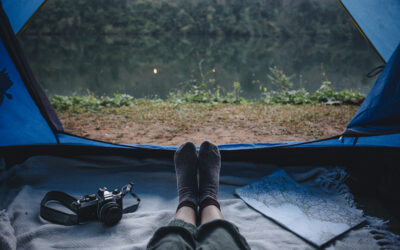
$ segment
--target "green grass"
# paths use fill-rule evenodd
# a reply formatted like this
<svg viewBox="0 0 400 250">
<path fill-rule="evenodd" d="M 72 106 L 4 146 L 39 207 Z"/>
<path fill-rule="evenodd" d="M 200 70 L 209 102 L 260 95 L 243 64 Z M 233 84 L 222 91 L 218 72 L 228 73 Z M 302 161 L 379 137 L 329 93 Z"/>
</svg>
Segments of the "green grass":
<svg viewBox="0 0 400 250">
<path fill-rule="evenodd" d="M 69 96 L 65 96 L 55 95 L 50 97 L 51 103 L 56 110 L 63 111 L 81 112 L 91 110 L 98 110 L 102 108 L 128 107 L 143 103 L 160 103 L 162 102 L 172 104 L 194 103 L 219 104 L 217 103 L 236 104 L 261 104 L 265 105 L 286 104 L 300 105 L 303 104 L 318 104 L 330 102 L 337 102 L 337 104 L 358 104 L 366 97 L 357 91 L 349 90 L 335 91 L 326 83 L 321 86 L 320 89 L 313 93 L 309 93 L 305 89 L 293 90 L 283 89 L 279 91 L 273 91 L 269 92 L 261 86 L 260 91 L 260 97 L 255 100 L 247 99 L 240 96 L 241 91 L 239 82 L 235 82 L 233 91 L 222 95 L 219 87 L 212 87 L 204 85 L 193 86 L 186 92 L 179 91 L 171 92 L 166 100 L 156 99 L 138 99 L 126 94 L 116 94 L 112 97 L 96 97 L 93 95 L 79 96 L 75 95 Z"/>
</svg>

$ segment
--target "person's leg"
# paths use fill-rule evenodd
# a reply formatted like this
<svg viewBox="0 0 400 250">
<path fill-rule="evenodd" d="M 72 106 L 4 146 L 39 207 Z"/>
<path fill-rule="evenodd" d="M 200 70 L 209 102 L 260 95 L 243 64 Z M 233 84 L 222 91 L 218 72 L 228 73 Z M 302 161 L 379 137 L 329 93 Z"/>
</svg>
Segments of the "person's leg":
<svg viewBox="0 0 400 250">
<path fill-rule="evenodd" d="M 251 249 L 244 237 L 240 234 L 239 229 L 233 224 L 223 219 L 223 216 L 220 210 L 219 206 L 209 205 L 201 209 L 201 225 L 198 229 L 196 239 L 202 250 L 221 249 L 227 249 L 234 250 L 238 249 L 243 250 Z"/>
<path fill-rule="evenodd" d="M 219 249 L 242 250 L 246 250 L 250 249 L 249 245 L 245 239 L 240 233 L 238 228 L 233 224 L 225 220 L 221 219 L 214 219 L 203 224 L 199 227 L 196 235 L 196 239 L 198 244 L 202 250 L 215 250 Z"/>
<path fill-rule="evenodd" d="M 219 179 L 221 164 L 221 157 L 217 146 L 207 141 L 200 146 L 198 165 L 199 171 L 199 179 L 200 183 L 199 188 L 199 203 L 201 220 L 201 226 L 199 227 L 196 239 L 203 250 L 214 249 L 229 249 L 233 250 L 238 249 L 250 249 L 244 237 L 239 232 L 238 228 L 230 222 L 223 220 L 223 216 L 221 212 L 217 197 L 219 186 Z"/>
<path fill-rule="evenodd" d="M 220 210 L 217 206 L 213 205 L 211 205 L 204 207 L 201 211 L 201 224 L 204 224 L 210 221 L 218 219 L 223 219 L 223 216 Z"/>
<path fill-rule="evenodd" d="M 177 210 L 175 217 L 175 219 L 178 219 L 184 221 L 193 225 L 196 225 L 196 212 L 193 208 L 185 206 L 183 206 Z"/>
<path fill-rule="evenodd" d="M 170 222 L 168 226 L 162 227 L 157 230 L 148 244 L 147 249 L 195 249 L 196 245 L 195 236 L 197 232 L 196 226 L 197 196 L 197 158 L 196 149 L 193 143 L 188 142 L 180 146 L 174 156 L 175 167 L 177 182 L 177 186 L 179 198 L 179 204 L 176 212 L 175 219 Z"/>
<path fill-rule="evenodd" d="M 147 250 L 160 250 L 169 249 L 173 250 L 178 249 L 192 250 L 196 249 L 197 242 L 195 238 L 197 234 L 197 229 L 195 225 L 186 222 L 180 219 L 175 218 L 166 226 L 159 228 L 154 234 L 150 240 L 147 246 Z"/>
<path fill-rule="evenodd" d="M 207 141 L 206 141 L 201 144 L 199 152 L 198 160 L 199 180 L 199 205 L 201 210 L 207 206 L 213 205 L 219 208 L 217 197 L 219 186 L 219 179 L 221 164 L 221 158 L 220 153 L 217 146 Z"/>
<path fill-rule="evenodd" d="M 198 159 L 195 146 L 192 142 L 187 142 L 182 144 L 179 148 L 175 153 L 174 158 L 176 177 L 177 181 L 177 185 L 179 200 L 179 204 L 177 210 L 184 206 L 189 207 L 196 211 L 198 202 L 197 195 L 198 184 L 197 183 L 197 163 Z"/>
</svg>

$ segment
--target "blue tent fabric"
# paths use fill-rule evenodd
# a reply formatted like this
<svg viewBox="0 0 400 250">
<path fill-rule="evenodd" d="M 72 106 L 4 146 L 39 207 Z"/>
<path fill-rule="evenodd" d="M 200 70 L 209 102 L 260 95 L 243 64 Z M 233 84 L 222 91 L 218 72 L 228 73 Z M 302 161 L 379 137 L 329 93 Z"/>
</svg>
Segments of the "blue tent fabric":
<svg viewBox="0 0 400 250">
<path fill-rule="evenodd" d="M 64 133 L 57 116 L 44 93 L 36 81 L 14 35 L 21 29 L 31 16 L 45 1 L 41 0 L 0 0 L 0 120 L 0 149 L 12 146 L 35 145 L 51 145 L 82 146 L 121 149 L 140 149 L 169 152 L 176 150 L 177 146 L 149 145 L 144 144 L 120 145 L 87 139 Z M 218 146 L 223 151 L 234 151 L 282 148 L 305 148 L 376 147 L 387 147 L 400 148 L 400 44 L 398 48 L 386 66 L 383 72 L 357 113 L 349 124 L 344 137 L 337 137 L 307 142 L 250 143 L 243 143 L 223 145 Z M 355 13 L 359 10 L 352 8 L 358 4 L 342 1 L 361 26 L 360 18 Z M 381 33 L 380 39 L 394 41 L 398 37 Z M 380 41 L 372 39 L 371 40 L 380 53 L 385 50 L 379 49 Z M 381 2 L 377 0 L 366 0 L 366 7 L 371 2 Z M 393 3 L 394 9 L 399 5 L 389 0 L 387 6 Z M 392 17 L 391 22 L 398 20 Z M 2 3 L 5 10 L 3 12 Z"/>
<path fill-rule="evenodd" d="M 348 125 L 345 134 L 352 135 L 379 134 L 400 132 L 400 42 L 397 49 L 386 66 L 358 111 Z"/>
<path fill-rule="evenodd" d="M 374 136 L 370 136 L 358 137 L 356 145 L 360 147 L 385 147 L 400 148 L 400 135 L 398 132 L 397 134 L 393 134 Z"/>
<path fill-rule="evenodd" d="M 398 0 L 340 0 L 342 4 L 349 14 L 357 24 L 360 30 L 375 48 L 383 59 L 387 63 L 400 41 L 400 1 Z"/>
<path fill-rule="evenodd" d="M 120 148 L 129 148 L 128 146 L 112 144 L 112 143 L 101 142 L 84 138 L 63 133 L 58 133 L 57 136 L 59 140 L 59 143 L 65 145 L 74 145 L 93 146 L 101 147 Z"/>
<path fill-rule="evenodd" d="M 43 117 L 28 92 L 18 72 L 2 42 L 0 40 L 0 127 L 0 146 L 11 145 L 42 144 L 58 143 L 55 137 L 47 122 Z"/>
<path fill-rule="evenodd" d="M 40 87 L 34 76 L 32 71 L 19 45 L 6 13 L 3 11 L 0 1 L 0 37 L 2 45 L 7 53 L 1 53 L 2 59 L 7 66 L 3 68 L 2 86 L 1 88 L 4 93 L 0 96 L 10 98 L 10 96 L 7 92 L 7 88 L 11 88 L 13 81 L 8 78 L 7 72 L 7 67 L 18 70 L 20 81 L 24 86 L 23 88 L 21 84 L 22 89 L 26 90 L 33 101 L 33 106 L 39 109 L 41 115 L 46 121 L 52 132 L 55 137 L 55 133 L 63 131 L 62 125 L 43 90 Z M 8 117 L 12 120 L 12 114 Z M 24 115 L 29 115 L 29 113 L 25 113 Z M 11 124 L 13 121 L 7 122 Z M 4 102 L 4 98 L 0 98 L 2 99 Z M 20 129 L 17 126 L 16 129 Z"/>
<path fill-rule="evenodd" d="M 37 10 L 39 8 L 45 3 L 45 0 L 0 0 L 3 6 L 3 8 L 6 13 L 8 17 L 13 30 L 16 35 L 22 28 L 25 24 L 33 15 Z"/>
<path fill-rule="evenodd" d="M 76 136 L 63 133 L 59 133 L 58 136 L 60 144 L 67 145 L 95 146 L 103 147 L 120 148 L 130 148 L 135 149 L 135 148 L 160 150 L 175 151 L 179 148 L 175 145 L 164 145 L 142 144 L 132 144 L 120 145 L 109 143 L 92 140 Z M 228 151 L 231 150 L 237 150 L 260 149 L 287 146 L 298 144 L 302 142 L 291 141 L 293 142 L 266 143 L 245 143 L 227 144 L 219 145 L 219 149 Z"/>
<path fill-rule="evenodd" d="M 349 147 L 385 147 L 400 148 L 400 133 L 395 134 L 381 135 L 360 137 L 356 136 L 352 137 L 336 137 L 313 141 L 303 142 L 296 141 L 272 143 L 246 143 L 226 144 L 218 145 L 219 149 L 223 151 L 252 150 L 280 148 L 326 148 Z M 75 136 L 66 134 L 58 134 L 60 140 L 60 144 L 67 145 L 85 146 L 104 147 L 114 148 L 135 149 L 160 150 L 165 151 L 176 151 L 179 147 L 175 145 L 163 145 L 141 144 L 135 144 L 119 145 L 96 141 Z"/>
</svg>

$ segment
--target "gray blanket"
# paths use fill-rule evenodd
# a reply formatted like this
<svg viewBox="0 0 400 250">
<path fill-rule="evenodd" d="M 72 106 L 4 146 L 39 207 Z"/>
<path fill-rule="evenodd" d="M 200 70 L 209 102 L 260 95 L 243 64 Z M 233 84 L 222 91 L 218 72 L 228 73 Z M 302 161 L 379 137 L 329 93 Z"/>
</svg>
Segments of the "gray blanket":
<svg viewBox="0 0 400 250">
<path fill-rule="evenodd" d="M 60 158 L 50 156 L 32 157 L 22 164 L 12 168 L 0 176 L 0 209 L 6 209 L 0 212 L 0 249 L 145 249 L 147 242 L 158 227 L 165 225 L 172 219 L 177 205 L 176 181 L 172 162 L 159 160 L 136 160 L 131 158 L 113 157 Z M 234 188 L 248 184 L 276 170 L 275 166 L 235 162 L 222 165 L 220 192 L 219 196 L 223 214 L 226 219 L 236 224 L 247 240 L 252 249 L 313 249 L 314 247 L 249 207 L 241 200 L 234 196 Z M 91 222 L 83 225 L 73 226 L 57 225 L 44 220 L 39 215 L 40 201 L 48 190 L 60 190 L 77 197 L 95 192 L 98 187 L 119 188 L 131 181 L 135 181 L 135 191 L 143 200 L 137 212 L 124 215 L 120 223 L 113 227 L 105 227 L 99 222 Z M 387 248 L 396 248 L 397 236 L 384 230 L 384 223 L 378 219 L 369 218 L 370 224 L 354 229 L 330 243 L 327 249 L 379 249 L 380 245 L 385 244 Z M 335 168 L 303 168 L 293 167 L 285 169 L 294 179 L 306 185 L 324 189 L 328 192 L 336 192 L 339 200 L 352 203 L 352 197 L 340 181 L 342 170 Z M 134 200 L 129 197 L 123 202 L 130 203 Z"/>
</svg>

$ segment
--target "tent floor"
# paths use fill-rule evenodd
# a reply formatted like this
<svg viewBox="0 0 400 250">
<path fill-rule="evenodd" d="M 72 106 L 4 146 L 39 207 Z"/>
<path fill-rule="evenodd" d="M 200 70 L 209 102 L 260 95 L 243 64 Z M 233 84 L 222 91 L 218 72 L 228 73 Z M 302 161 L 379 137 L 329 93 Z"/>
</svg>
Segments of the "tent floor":
<svg viewBox="0 0 400 250">
<path fill-rule="evenodd" d="M 170 160 L 160 159 L 138 159 L 130 157 L 110 156 L 85 156 L 64 158 L 52 156 L 38 156 L 32 157 L 2 173 L 0 180 L 0 196 L 2 208 L 6 208 L 11 226 L 19 249 L 39 249 L 55 247 L 62 248 L 93 248 L 143 249 L 151 236 L 157 228 L 166 224 L 172 219 L 177 204 L 176 183 L 173 164 Z M 253 249 L 310 249 L 314 246 L 281 227 L 274 222 L 250 208 L 240 199 L 234 196 L 234 189 L 252 182 L 278 169 L 276 165 L 235 161 L 237 162 L 223 162 L 221 174 L 220 198 L 223 213 L 226 219 L 236 224 Z M 125 215 L 119 224 L 111 228 L 105 228 L 98 222 L 93 222 L 82 225 L 66 227 L 49 223 L 39 217 L 39 204 L 45 193 L 51 190 L 62 190 L 76 197 L 96 192 L 97 188 L 106 186 L 110 189 L 119 188 L 133 180 L 135 184 L 135 192 L 143 199 L 138 212 Z M 356 228 L 332 241 L 326 246 L 331 249 L 341 248 L 378 249 L 379 245 L 365 225 Z M 391 225 L 397 231 L 399 227 L 398 220 L 375 199 L 370 198 L 365 193 L 355 199 L 362 205 L 362 209 L 369 215 L 391 220 Z M 313 177 L 323 168 L 307 167 L 285 167 L 286 171 L 294 176 L 299 175 Z M 296 179 L 307 185 L 307 179 Z M 132 198 L 127 198 L 126 203 L 134 202 Z"/>
</svg>

